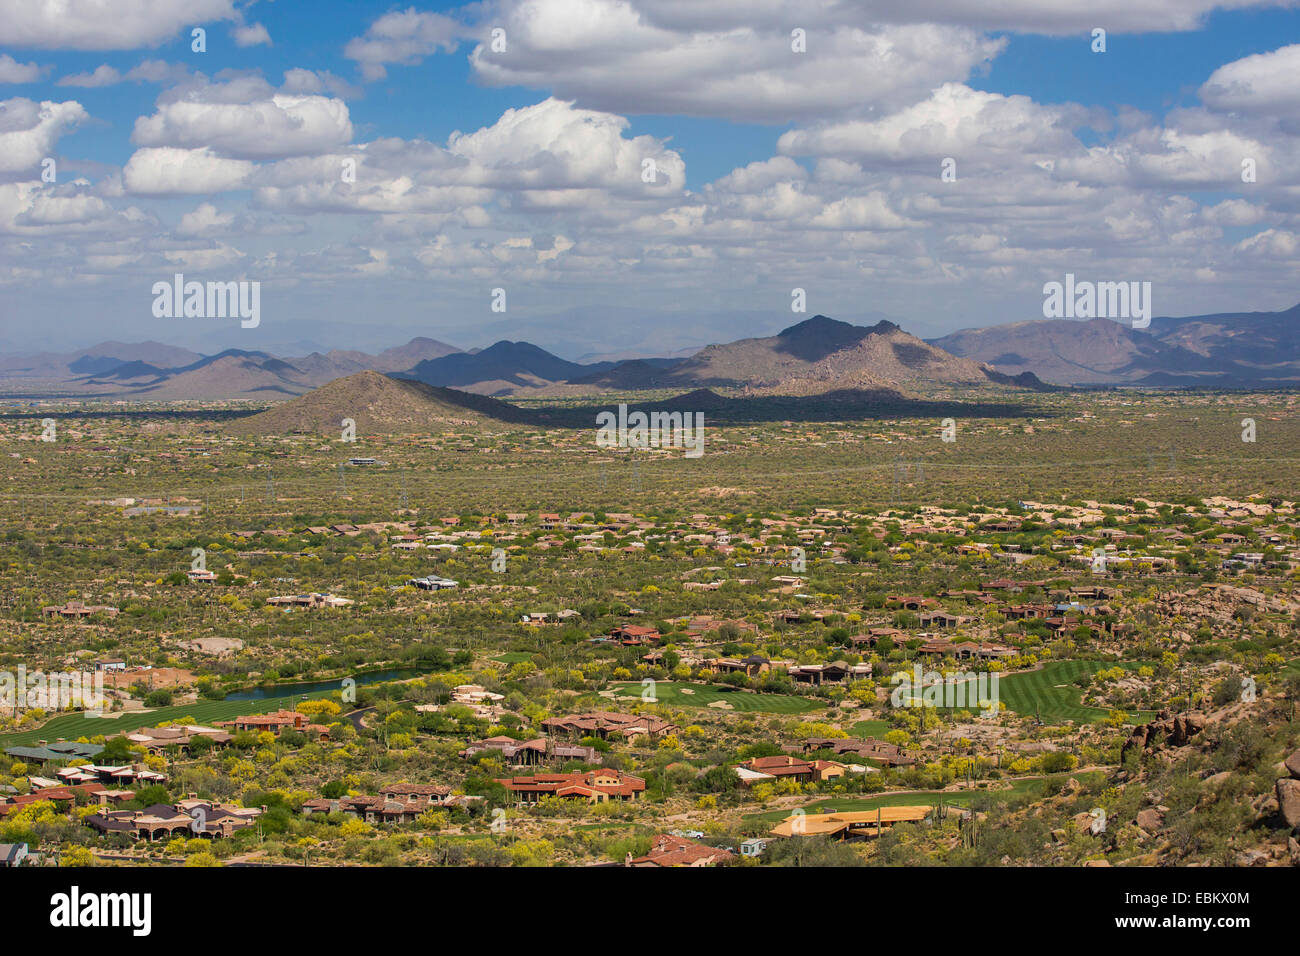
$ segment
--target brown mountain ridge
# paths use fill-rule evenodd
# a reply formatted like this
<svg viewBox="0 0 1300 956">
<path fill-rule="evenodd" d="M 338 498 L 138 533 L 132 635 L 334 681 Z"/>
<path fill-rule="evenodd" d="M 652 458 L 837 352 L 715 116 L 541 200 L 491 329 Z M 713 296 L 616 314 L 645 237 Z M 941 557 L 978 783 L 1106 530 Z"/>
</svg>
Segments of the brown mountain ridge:
<svg viewBox="0 0 1300 956">
<path fill-rule="evenodd" d="M 545 417 L 490 397 L 393 378 L 369 369 L 340 379 L 260 413 L 238 419 L 226 426 L 232 435 L 263 435 L 314 433 L 335 439 L 341 435 L 344 418 L 353 420 L 358 438 L 365 434 L 414 434 L 493 426 L 541 424 Z"/>
</svg>

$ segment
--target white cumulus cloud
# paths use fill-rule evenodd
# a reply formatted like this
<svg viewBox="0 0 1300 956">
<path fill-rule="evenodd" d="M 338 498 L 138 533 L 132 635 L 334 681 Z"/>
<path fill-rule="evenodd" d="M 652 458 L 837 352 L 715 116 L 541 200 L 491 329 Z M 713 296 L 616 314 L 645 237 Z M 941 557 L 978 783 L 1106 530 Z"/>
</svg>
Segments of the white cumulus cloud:
<svg viewBox="0 0 1300 956">
<path fill-rule="evenodd" d="M 410 65 L 439 51 L 451 52 L 456 48 L 458 35 L 463 28 L 454 20 L 441 14 L 421 12 L 409 7 L 406 11 L 394 11 L 383 15 L 373 22 L 362 37 L 351 40 L 345 47 L 344 56 L 357 62 L 365 79 L 376 80 L 386 77 L 386 67 L 391 64 Z"/>
<path fill-rule="evenodd" d="M 780 27 L 756 28 L 743 15 L 705 29 L 658 25 L 632 0 L 502 0 L 500 18 L 508 46 L 498 53 L 487 38 L 471 52 L 470 63 L 482 83 L 546 89 L 587 107 L 619 113 L 679 114 L 771 123 L 803 120 L 828 114 L 897 107 L 920 98 L 945 81 L 963 80 L 1002 49 L 1005 42 L 965 28 L 934 24 L 838 24 L 806 35 L 806 52 L 796 52 L 790 28 L 807 21 L 795 14 Z"/>
<path fill-rule="evenodd" d="M 90 116 L 77 101 L 54 102 L 50 101 L 35 102 L 24 97 L 0 101 L 0 172 L 10 173 L 31 170 L 35 175 L 43 159 L 53 154 L 58 138 Z"/>
<path fill-rule="evenodd" d="M 323 96 L 275 93 L 267 98 L 245 103 L 214 102 L 199 96 L 161 103 L 155 115 L 137 118 L 132 138 L 137 145 L 149 147 L 166 146 L 193 148 L 208 147 L 220 154 L 234 158 L 261 159 L 321 153 L 345 144 L 351 139 L 352 129 L 347 106 L 342 100 Z"/>
<path fill-rule="evenodd" d="M 22 84 L 38 82 L 44 72 L 40 66 L 34 62 L 21 63 L 7 54 L 0 54 L 0 83 L 13 84 Z"/>
<path fill-rule="evenodd" d="M 0 45 L 21 48 L 88 50 L 123 50 L 154 46 L 176 36 L 181 30 L 212 21 L 235 20 L 239 17 L 232 0 L 57 0 L 0 0 Z"/>
<path fill-rule="evenodd" d="M 208 148 L 188 149 L 172 147 L 139 149 L 131 156 L 123 170 L 124 187 L 131 193 L 160 195 L 167 194 L 210 194 L 244 188 L 255 167 L 254 163 L 244 160 L 219 157 Z"/>
</svg>

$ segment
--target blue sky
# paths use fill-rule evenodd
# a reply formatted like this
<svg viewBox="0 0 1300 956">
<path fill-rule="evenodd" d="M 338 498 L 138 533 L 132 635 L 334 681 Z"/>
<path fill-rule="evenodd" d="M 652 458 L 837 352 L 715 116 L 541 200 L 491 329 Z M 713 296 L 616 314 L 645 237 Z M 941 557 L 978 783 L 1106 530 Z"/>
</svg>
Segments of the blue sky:
<svg viewBox="0 0 1300 956">
<path fill-rule="evenodd" d="M 1300 10 L 1269 9 L 1210 14 L 1203 30 L 1125 35 L 1109 40 L 1103 68 L 1082 35 L 1059 37 L 1007 34 L 1008 47 L 985 71 L 971 76 L 971 87 L 1007 95 L 1022 93 L 1044 103 L 1074 102 L 1110 110 L 1121 104 L 1158 114 L 1176 106 L 1195 105 L 1197 88 L 1224 62 L 1277 49 L 1279 36 L 1300 42 Z M 391 79 L 364 88 L 352 108 L 354 123 L 361 130 L 410 138 L 443 139 L 452 132 L 489 125 L 506 109 L 536 103 L 540 92 L 517 86 L 490 88 L 476 83 L 462 47 L 455 55 L 431 57 L 414 66 L 393 68 Z M 363 33 L 379 12 L 406 7 L 330 0 L 313 3 L 274 2 L 257 14 L 272 35 L 287 38 L 283 45 L 242 48 L 229 44 L 221 52 L 222 68 L 260 70 L 269 76 L 297 67 L 331 71 L 347 79 L 352 65 L 341 54 L 346 41 Z M 671 140 L 689 156 L 688 185 L 699 186 L 741 165 L 771 156 L 779 133 L 793 124 L 739 124 L 716 119 L 640 114 L 632 129 Z M 125 132 L 152 105 L 158 91 L 150 85 L 126 84 L 82 94 L 95 113 Z M 110 138 L 98 128 L 87 128 L 66 140 L 88 158 L 107 163 L 123 164 L 132 152 L 128 133 Z M 139 63 L 140 51 L 100 53 L 60 52 L 49 58 L 63 75 L 91 71 L 104 62 L 124 72 Z M 185 33 L 153 50 L 156 58 L 199 64 Z M 418 8 L 449 14 L 462 5 L 431 3 Z"/>
<path fill-rule="evenodd" d="M 805 288 L 811 311 L 861 320 L 887 314 L 919 334 L 1040 317 L 1042 283 L 1064 273 L 1153 281 L 1158 314 L 1285 308 L 1295 303 L 1300 242 L 1300 12 L 1294 5 L 1204 0 L 1061 0 L 1051 5 L 944 0 L 839 2 L 631 0 L 501 0 L 477 5 L 178 0 L 159 15 L 143 0 L 120 0 L 109 19 L 87 0 L 59 18 L 50 4 L 0 0 L 0 135 L 9 147 L 0 175 L 2 351 L 151 338 L 203 347 L 386 347 L 418 333 L 469 346 L 522 337 L 573 356 L 628 351 L 672 352 L 740 334 L 764 335 L 791 323 L 790 290 Z M 198 278 L 262 281 L 267 320 L 256 331 L 220 324 L 160 325 L 141 290 L 181 269 Z M 510 293 L 506 314 L 486 310 L 492 288 Z M 339 182 L 334 170 L 351 161 L 361 172 L 355 182 Z M 1092 27 L 1107 29 L 1105 53 L 1090 50 Z M 191 51 L 190 29 L 207 30 L 207 51 Z M 57 182 L 41 180 L 43 158 L 58 162 Z M 954 160 L 957 182 L 940 181 L 939 162 Z M 805 30 L 805 51 L 790 48 L 793 29 Z M 492 29 L 504 29 L 505 50 L 492 50 Z M 21 321 L 39 311 L 56 312 L 56 321 Z M 1243 183 L 1238 167 L 1249 160 L 1256 179 Z"/>
</svg>

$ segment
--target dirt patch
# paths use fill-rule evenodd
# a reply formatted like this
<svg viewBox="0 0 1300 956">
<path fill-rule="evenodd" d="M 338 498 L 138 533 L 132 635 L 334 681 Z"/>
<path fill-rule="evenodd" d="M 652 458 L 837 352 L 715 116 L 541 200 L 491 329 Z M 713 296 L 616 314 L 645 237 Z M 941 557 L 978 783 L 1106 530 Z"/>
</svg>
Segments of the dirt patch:
<svg viewBox="0 0 1300 956">
<path fill-rule="evenodd" d="M 716 497 L 721 498 L 735 496 L 746 496 L 756 494 L 751 490 L 743 490 L 739 488 L 713 486 L 698 488 L 698 494 L 709 497 Z"/>
<path fill-rule="evenodd" d="M 104 682 L 106 686 L 115 688 L 127 688 L 136 683 L 155 689 L 169 688 L 194 683 L 195 677 L 193 673 L 185 669 L 164 667 L 146 670 L 122 671 L 108 671 L 104 673 Z"/>
<path fill-rule="evenodd" d="M 220 637 L 202 637 L 189 642 L 185 646 L 190 649 L 202 653 L 222 656 L 244 648 L 244 643 L 241 639 Z"/>
</svg>

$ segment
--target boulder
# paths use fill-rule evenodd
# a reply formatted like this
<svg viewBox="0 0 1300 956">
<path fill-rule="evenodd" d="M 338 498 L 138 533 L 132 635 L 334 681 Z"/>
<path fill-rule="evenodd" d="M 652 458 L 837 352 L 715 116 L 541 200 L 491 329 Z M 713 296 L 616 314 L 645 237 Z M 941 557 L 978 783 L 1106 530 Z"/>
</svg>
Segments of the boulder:
<svg viewBox="0 0 1300 956">
<path fill-rule="evenodd" d="M 1251 808 L 1259 818 L 1270 817 L 1276 814 L 1279 809 L 1275 793 L 1273 792 L 1265 792 L 1256 796 L 1251 802 Z"/>
<path fill-rule="evenodd" d="M 1294 827 L 1300 826 L 1300 780 L 1283 778 L 1276 781 L 1276 791 L 1280 814 L 1289 826 Z"/>
<path fill-rule="evenodd" d="M 1174 717 L 1168 732 L 1168 743 L 1172 746 L 1182 746 L 1189 742 L 1192 737 L 1204 730 L 1206 723 L 1205 715 L 1191 713 Z"/>
<path fill-rule="evenodd" d="M 1095 816 L 1089 812 L 1081 812 L 1073 816 L 1074 826 L 1078 832 L 1089 835 L 1098 836 L 1105 832 L 1107 822 L 1105 816 Z"/>
<path fill-rule="evenodd" d="M 1296 750 L 1286 758 L 1285 763 L 1286 768 L 1293 778 L 1300 779 L 1300 750 Z"/>
<path fill-rule="evenodd" d="M 1204 780 L 1205 784 L 1209 787 L 1217 787 L 1232 779 L 1235 774 L 1231 771 L 1223 771 L 1211 775 Z"/>
<path fill-rule="evenodd" d="M 1164 746 L 1180 747 L 1185 745 L 1196 735 L 1203 731 L 1207 725 L 1207 719 L 1205 715 L 1197 713 L 1170 715 L 1169 710 L 1162 710 L 1157 714 L 1156 718 L 1147 724 L 1135 727 L 1121 749 L 1121 763 L 1128 752 L 1135 750 L 1141 753 Z"/>
<path fill-rule="evenodd" d="M 1159 830 L 1163 823 L 1163 815 L 1157 810 L 1153 808 L 1148 808 L 1138 812 L 1136 819 L 1137 825 L 1144 831 L 1148 833 L 1154 833 Z"/>
</svg>

